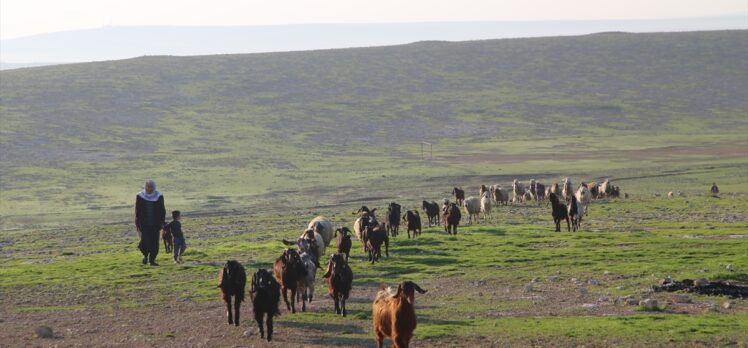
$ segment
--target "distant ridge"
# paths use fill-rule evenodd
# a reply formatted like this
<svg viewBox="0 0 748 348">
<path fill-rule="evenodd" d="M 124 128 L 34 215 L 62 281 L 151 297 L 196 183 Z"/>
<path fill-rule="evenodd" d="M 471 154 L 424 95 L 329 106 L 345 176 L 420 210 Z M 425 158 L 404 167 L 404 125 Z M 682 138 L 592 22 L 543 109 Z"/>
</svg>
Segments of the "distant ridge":
<svg viewBox="0 0 748 348">
<path fill-rule="evenodd" d="M 747 15 L 678 19 L 595 21 L 536 21 L 514 22 L 440 22 L 418 23 L 352 24 L 325 24 L 258 26 L 208 27 L 114 27 L 110 26 L 94 29 L 51 33 L 0 41 L 0 61 L 3 68 L 26 66 L 31 62 L 83 62 L 122 59 L 147 55 L 173 55 L 182 56 L 245 53 L 296 51 L 322 49 L 395 45 L 416 42 L 484 40 L 488 39 L 582 35 L 594 33 L 631 32 L 655 32 L 748 29 Z"/>
</svg>

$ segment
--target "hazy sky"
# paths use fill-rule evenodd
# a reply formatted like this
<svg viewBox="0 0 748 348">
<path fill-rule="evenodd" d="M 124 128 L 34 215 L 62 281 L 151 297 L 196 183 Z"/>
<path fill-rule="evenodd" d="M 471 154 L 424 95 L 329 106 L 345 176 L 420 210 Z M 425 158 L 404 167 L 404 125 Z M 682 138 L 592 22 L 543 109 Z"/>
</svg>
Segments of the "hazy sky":
<svg viewBox="0 0 748 348">
<path fill-rule="evenodd" d="M 743 15 L 748 13 L 748 0 L 579 0 L 575 1 L 561 0 L 373 0 L 365 1 L 351 0 L 151 0 L 1 0 L 0 5 L 0 39 L 9 39 L 42 33 L 100 27 L 108 25 L 119 26 L 159 25 L 170 26 L 262 25 L 322 23 L 372 23 L 395 22 L 463 21 L 586 20 L 676 18 L 730 15 Z"/>
</svg>

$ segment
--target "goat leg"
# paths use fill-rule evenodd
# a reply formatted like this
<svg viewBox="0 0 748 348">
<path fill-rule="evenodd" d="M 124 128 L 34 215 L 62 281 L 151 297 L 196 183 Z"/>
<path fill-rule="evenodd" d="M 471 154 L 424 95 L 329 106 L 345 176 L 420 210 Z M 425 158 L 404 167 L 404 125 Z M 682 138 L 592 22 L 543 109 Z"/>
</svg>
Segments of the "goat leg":
<svg viewBox="0 0 748 348">
<path fill-rule="evenodd" d="M 269 343 L 272 339 L 273 327 L 273 314 L 269 312 L 268 311 L 267 318 L 267 340 Z"/>
<path fill-rule="evenodd" d="M 255 319 L 258 325 L 261 337 L 261 339 L 265 337 L 264 333 L 263 322 L 263 316 L 264 314 L 260 311 L 258 310 L 255 314 Z M 268 312 L 268 322 L 270 326 L 270 321 L 272 317 L 272 313 Z M 271 332 L 267 333 L 270 334 L 270 333 Z"/>
<path fill-rule="evenodd" d="M 287 306 L 287 310 L 291 310 L 291 306 L 289 303 L 287 294 L 288 288 L 284 287 L 283 288 L 282 290 L 283 296 L 284 301 Z M 293 300 L 293 297 L 292 298 Z"/>
<path fill-rule="evenodd" d="M 234 303 L 234 314 L 235 318 L 234 322 L 235 326 L 239 326 L 240 324 L 240 311 L 241 301 L 238 299 L 236 299 Z"/>
<path fill-rule="evenodd" d="M 228 323 L 229 325 L 233 325 L 233 317 L 232 310 L 231 299 L 230 296 L 227 300 L 226 298 L 225 300 L 227 311 Z"/>
</svg>

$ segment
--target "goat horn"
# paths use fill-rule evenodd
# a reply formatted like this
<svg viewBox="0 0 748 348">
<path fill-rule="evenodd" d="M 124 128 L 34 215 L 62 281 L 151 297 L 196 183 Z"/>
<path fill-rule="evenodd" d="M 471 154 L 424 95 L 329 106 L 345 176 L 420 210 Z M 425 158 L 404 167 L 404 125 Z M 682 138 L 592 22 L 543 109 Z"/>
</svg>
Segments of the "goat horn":
<svg viewBox="0 0 748 348">
<path fill-rule="evenodd" d="M 413 283 L 415 290 L 422 294 L 427 292 L 428 291 L 421 288 L 415 283 Z"/>
</svg>

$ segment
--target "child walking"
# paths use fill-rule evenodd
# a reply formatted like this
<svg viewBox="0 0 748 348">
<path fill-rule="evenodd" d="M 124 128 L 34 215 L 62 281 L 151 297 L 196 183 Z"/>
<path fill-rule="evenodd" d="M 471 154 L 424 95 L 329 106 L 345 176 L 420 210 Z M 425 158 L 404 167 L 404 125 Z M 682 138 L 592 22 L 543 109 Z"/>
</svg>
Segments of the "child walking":
<svg viewBox="0 0 748 348">
<path fill-rule="evenodd" d="M 180 264 L 183 262 L 181 257 L 184 252 L 186 248 L 186 243 L 185 238 L 183 232 L 181 228 L 181 215 L 180 211 L 176 210 L 172 212 L 172 216 L 173 220 L 170 224 L 170 228 L 173 238 L 173 247 L 174 263 Z"/>
</svg>

